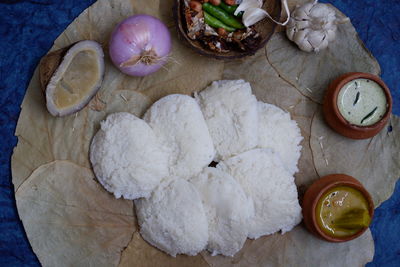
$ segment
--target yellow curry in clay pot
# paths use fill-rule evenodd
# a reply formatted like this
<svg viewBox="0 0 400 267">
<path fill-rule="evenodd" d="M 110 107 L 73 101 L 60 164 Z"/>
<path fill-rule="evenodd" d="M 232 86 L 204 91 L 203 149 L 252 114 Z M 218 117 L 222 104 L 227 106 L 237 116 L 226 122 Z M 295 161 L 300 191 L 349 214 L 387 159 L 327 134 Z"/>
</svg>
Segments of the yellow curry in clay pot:
<svg viewBox="0 0 400 267">
<path fill-rule="evenodd" d="M 358 180 L 350 176 L 342 174 L 333 174 L 318 179 L 307 191 L 303 200 L 303 217 L 307 228 L 318 237 L 331 242 L 342 242 L 351 240 L 361 235 L 367 229 L 371 222 L 373 216 L 374 208 L 372 200 L 369 194 Z"/>
</svg>

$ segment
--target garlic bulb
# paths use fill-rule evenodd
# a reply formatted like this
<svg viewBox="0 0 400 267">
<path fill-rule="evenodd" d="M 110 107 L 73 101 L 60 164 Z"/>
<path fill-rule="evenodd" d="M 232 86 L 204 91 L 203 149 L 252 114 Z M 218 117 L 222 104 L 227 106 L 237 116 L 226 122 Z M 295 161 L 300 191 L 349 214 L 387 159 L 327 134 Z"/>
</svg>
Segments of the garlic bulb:
<svg viewBox="0 0 400 267">
<path fill-rule="evenodd" d="M 336 12 L 331 6 L 314 1 L 314 2 L 304 4 L 295 8 L 286 27 L 286 33 L 289 40 L 295 42 L 301 50 L 308 52 L 317 52 L 328 47 L 329 42 L 333 41 L 335 38 L 337 27 L 336 25 L 340 22 L 336 16 Z"/>
</svg>

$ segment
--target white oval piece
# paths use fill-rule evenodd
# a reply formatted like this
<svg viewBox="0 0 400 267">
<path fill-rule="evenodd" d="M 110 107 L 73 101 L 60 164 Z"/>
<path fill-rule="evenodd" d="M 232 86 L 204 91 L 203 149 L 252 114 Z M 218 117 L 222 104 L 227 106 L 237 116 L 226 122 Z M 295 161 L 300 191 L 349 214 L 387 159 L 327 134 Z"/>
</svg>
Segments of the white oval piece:
<svg viewBox="0 0 400 267">
<path fill-rule="evenodd" d="M 252 200 L 248 198 L 239 183 L 230 175 L 216 168 L 205 168 L 202 173 L 190 180 L 199 192 L 204 206 L 209 225 L 209 238 L 207 248 L 213 255 L 221 254 L 227 256 L 232 256 L 242 248 L 248 234 L 248 225 L 249 221 L 254 215 L 254 208 Z"/>
<path fill-rule="evenodd" d="M 199 103 L 204 116 L 217 153 L 216 160 L 228 158 L 253 148 L 257 146 L 258 138 L 258 124 L 257 101 L 255 97 L 252 93 L 251 87 L 249 83 L 242 80 L 223 80 L 219 81 L 215 81 L 208 87 L 199 93 L 196 98 Z"/>
<path fill-rule="evenodd" d="M 179 254 L 195 255 L 206 247 L 208 239 L 208 224 L 201 199 L 198 192 L 192 184 L 182 179 L 177 179 L 170 181 L 166 181 L 159 185 L 149 199 L 140 199 L 135 201 L 136 210 L 140 228 L 140 232 L 143 238 L 152 245 L 169 254 L 174 257 Z"/>
<path fill-rule="evenodd" d="M 149 123 L 157 137 L 163 145 L 169 156 L 170 175 L 188 179 L 197 174 L 213 160 L 215 153 L 213 143 L 205 121 L 199 106 L 195 99 L 186 95 L 173 94 L 162 98 L 153 104 L 144 115 L 144 119 Z"/>
<path fill-rule="evenodd" d="M 141 197 L 148 197 L 162 179 L 168 176 L 167 155 L 161 150 L 161 146 L 151 128 L 144 121 L 129 113 L 122 112 L 109 115 L 105 121 L 101 122 L 101 128 L 93 138 L 90 149 L 90 160 L 95 174 L 98 180 L 106 190 L 114 194 L 116 198 L 135 199 Z"/>
</svg>

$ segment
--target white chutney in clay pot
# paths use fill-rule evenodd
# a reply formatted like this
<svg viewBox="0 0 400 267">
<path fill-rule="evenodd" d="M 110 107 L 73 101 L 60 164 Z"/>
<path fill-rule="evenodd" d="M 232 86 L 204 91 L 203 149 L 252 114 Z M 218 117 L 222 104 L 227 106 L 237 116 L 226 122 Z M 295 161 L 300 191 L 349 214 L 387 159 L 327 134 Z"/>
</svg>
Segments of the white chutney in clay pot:
<svg viewBox="0 0 400 267">
<path fill-rule="evenodd" d="M 324 117 L 329 126 L 338 133 L 344 136 L 354 139 L 364 139 L 372 137 L 379 133 L 384 127 L 390 117 L 392 106 L 392 100 L 389 89 L 379 77 L 368 73 L 353 72 L 344 74 L 333 81 L 329 86 L 325 95 L 323 106 Z"/>
<path fill-rule="evenodd" d="M 369 126 L 378 122 L 385 115 L 387 108 L 387 101 L 385 93 L 383 89 L 379 84 L 372 80 L 363 78 L 359 78 L 346 83 L 340 90 L 337 99 L 337 105 L 340 113 L 346 121 L 354 125 L 363 126 Z"/>
</svg>

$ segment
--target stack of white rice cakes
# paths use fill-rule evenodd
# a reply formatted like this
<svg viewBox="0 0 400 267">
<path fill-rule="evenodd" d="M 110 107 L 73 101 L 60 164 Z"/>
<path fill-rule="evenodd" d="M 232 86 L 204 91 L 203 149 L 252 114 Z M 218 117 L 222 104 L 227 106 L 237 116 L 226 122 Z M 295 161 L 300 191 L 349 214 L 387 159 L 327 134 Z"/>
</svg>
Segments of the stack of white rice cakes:
<svg viewBox="0 0 400 267">
<path fill-rule="evenodd" d="M 117 198 L 134 199 L 142 237 L 152 245 L 173 256 L 180 254 L 195 255 L 205 249 L 216 255 L 232 256 L 242 248 L 246 238 L 254 239 L 280 231 L 289 231 L 301 221 L 301 208 L 298 202 L 298 195 L 293 176 L 298 170 L 297 165 L 300 155 L 302 136 L 296 123 L 288 113 L 273 105 L 257 101 L 251 90 L 250 84 L 242 80 L 214 81 L 209 87 L 192 97 L 178 94 L 166 96 L 152 105 L 141 120 L 130 113 L 117 113 L 109 115 L 94 138 L 91 144 L 90 159 L 98 181 Z M 217 167 L 208 167 L 212 161 L 218 162 Z"/>
</svg>

